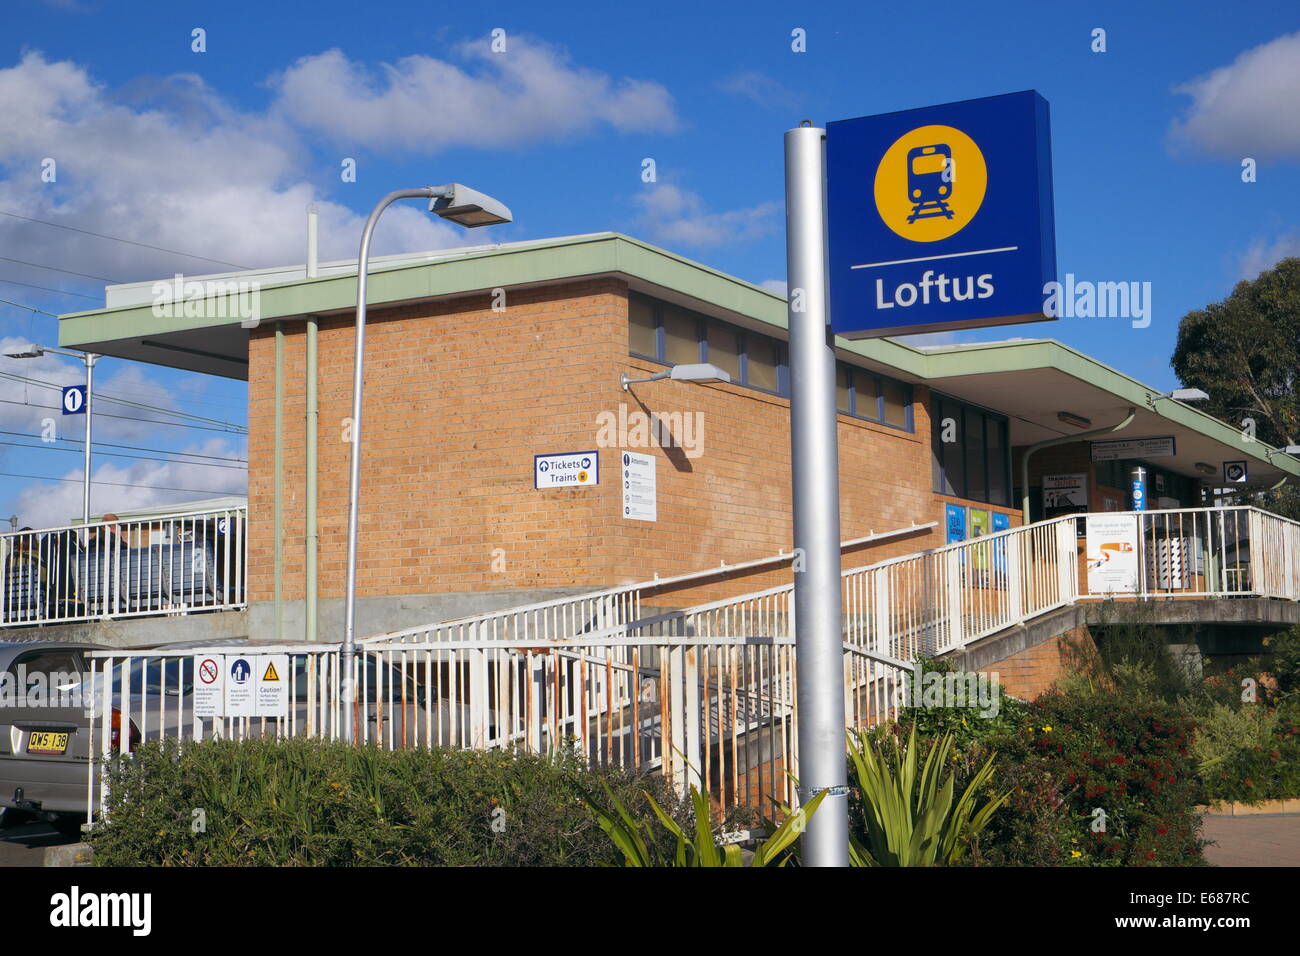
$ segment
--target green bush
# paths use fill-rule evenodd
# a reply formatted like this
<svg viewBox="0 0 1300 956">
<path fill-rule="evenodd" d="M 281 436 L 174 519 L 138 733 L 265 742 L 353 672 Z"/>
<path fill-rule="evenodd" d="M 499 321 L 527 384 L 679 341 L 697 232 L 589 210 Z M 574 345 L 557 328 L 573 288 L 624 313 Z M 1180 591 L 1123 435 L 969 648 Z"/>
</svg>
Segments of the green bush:
<svg viewBox="0 0 1300 956">
<path fill-rule="evenodd" d="M 1300 796 L 1300 701 L 1291 700 L 1275 708 L 1262 703 L 1240 705 L 1235 712 L 1229 708 L 1218 709 L 1200 725 L 1196 746 L 1208 799 L 1252 804 L 1272 799 L 1286 799 Z"/>
<path fill-rule="evenodd" d="M 582 866 L 621 862 L 621 857 L 579 796 L 606 783 L 619 800 L 638 814 L 650 815 L 647 791 L 673 816 L 690 819 L 659 778 L 640 778 L 624 771 L 587 769 L 577 756 L 419 749 L 388 751 L 309 739 L 148 743 L 110 768 L 108 815 L 91 833 L 95 862 L 104 865 L 284 866 L 305 865 Z"/>
<path fill-rule="evenodd" d="M 1014 784 L 1009 813 L 998 815 L 980 847 L 982 863 L 1080 863 L 1086 865 L 1183 865 L 1203 863 L 1197 806 L 1205 798 L 1191 751 L 1194 724 L 1176 706 L 1103 695 L 1081 698 L 1054 692 L 1043 695 L 1031 706 L 1028 723 L 1013 734 L 988 738 L 986 745 L 997 748 L 1018 771 L 998 785 Z"/>
</svg>

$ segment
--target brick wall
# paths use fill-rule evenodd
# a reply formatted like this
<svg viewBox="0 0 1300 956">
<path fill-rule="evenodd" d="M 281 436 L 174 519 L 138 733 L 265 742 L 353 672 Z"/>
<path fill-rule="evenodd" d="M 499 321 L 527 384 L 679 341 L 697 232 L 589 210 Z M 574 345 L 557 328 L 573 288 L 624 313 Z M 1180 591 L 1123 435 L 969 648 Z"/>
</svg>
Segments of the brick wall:
<svg viewBox="0 0 1300 956">
<path fill-rule="evenodd" d="M 663 367 L 627 356 L 627 286 L 614 278 L 508 292 L 505 312 L 493 312 L 488 295 L 371 311 L 368 323 L 359 584 L 360 595 L 401 595 L 507 589 L 609 586 L 772 555 L 791 546 L 789 401 L 739 386 L 661 381 L 621 390 L 619 374 L 652 374 Z M 926 388 L 915 388 L 914 433 L 840 416 L 841 530 L 847 539 L 932 520 L 941 522 L 930 532 L 846 554 L 847 567 L 943 544 L 943 500 L 932 493 Z M 621 404 L 628 414 L 702 413 L 699 456 L 680 448 L 636 448 L 657 457 L 658 522 L 624 520 L 618 446 L 601 448 L 599 486 L 541 491 L 533 489 L 533 454 L 595 449 L 601 412 L 619 417 Z M 348 316 L 321 321 L 319 341 L 319 542 L 321 598 L 342 595 L 345 565 L 348 446 L 342 439 L 343 421 L 350 415 L 353 323 Z M 270 600 L 273 574 L 274 328 L 268 324 L 250 335 L 250 598 Z M 304 325 L 285 325 L 283 597 L 292 601 L 304 597 Z M 678 606 L 788 582 L 788 571 L 777 570 L 706 582 L 663 600 Z"/>
<path fill-rule="evenodd" d="M 1066 641 L 1082 641 L 1095 648 L 1092 637 L 1085 628 L 1078 628 L 1005 658 L 986 670 L 998 673 L 1003 692 L 1012 696 L 1024 699 L 1032 699 L 1050 688 L 1067 670 L 1063 646 Z"/>
</svg>

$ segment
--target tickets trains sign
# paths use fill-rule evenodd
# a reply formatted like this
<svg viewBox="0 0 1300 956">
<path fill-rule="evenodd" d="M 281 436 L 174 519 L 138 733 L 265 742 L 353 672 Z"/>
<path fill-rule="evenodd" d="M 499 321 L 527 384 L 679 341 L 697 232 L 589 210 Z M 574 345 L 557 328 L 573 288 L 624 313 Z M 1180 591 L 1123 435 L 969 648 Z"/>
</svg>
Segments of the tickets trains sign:
<svg viewBox="0 0 1300 956">
<path fill-rule="evenodd" d="M 834 333 L 850 339 L 1043 321 L 1045 288 L 1056 276 L 1048 104 L 1038 93 L 1031 91 L 828 123 L 826 147 L 831 320 Z"/>
</svg>

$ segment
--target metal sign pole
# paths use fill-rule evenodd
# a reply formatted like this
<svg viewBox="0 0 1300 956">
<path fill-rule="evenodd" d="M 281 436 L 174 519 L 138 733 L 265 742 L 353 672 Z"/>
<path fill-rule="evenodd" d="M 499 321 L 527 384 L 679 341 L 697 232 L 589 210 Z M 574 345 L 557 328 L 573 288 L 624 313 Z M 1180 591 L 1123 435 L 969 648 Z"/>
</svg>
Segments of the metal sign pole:
<svg viewBox="0 0 1300 956">
<path fill-rule="evenodd" d="M 794 580 L 800 801 L 805 803 L 822 790 L 830 791 L 809 821 L 802 841 L 804 866 L 848 866 L 848 839 L 846 737 L 841 601 L 838 456 L 833 339 L 829 326 L 824 152 L 825 130 L 810 125 L 786 131 L 785 158 L 791 397 L 792 496 L 796 558 Z"/>
</svg>

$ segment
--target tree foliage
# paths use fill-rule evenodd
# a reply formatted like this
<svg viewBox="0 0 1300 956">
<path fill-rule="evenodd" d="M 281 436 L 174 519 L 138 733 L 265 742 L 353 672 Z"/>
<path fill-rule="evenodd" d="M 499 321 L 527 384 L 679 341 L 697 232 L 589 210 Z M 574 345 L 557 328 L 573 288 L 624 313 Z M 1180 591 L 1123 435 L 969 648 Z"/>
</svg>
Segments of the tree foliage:
<svg viewBox="0 0 1300 956">
<path fill-rule="evenodd" d="M 1202 388 L 1211 399 L 1201 408 L 1239 427 L 1248 417 L 1256 422 L 1256 437 L 1273 445 L 1300 444 L 1300 399 L 1297 395 L 1296 378 L 1300 363 L 1300 257 L 1283 259 L 1253 280 L 1242 280 L 1227 298 L 1183 316 L 1171 365 L 1184 386 Z"/>
</svg>

